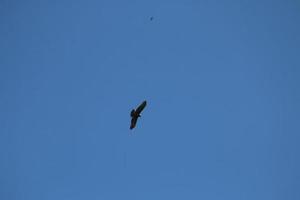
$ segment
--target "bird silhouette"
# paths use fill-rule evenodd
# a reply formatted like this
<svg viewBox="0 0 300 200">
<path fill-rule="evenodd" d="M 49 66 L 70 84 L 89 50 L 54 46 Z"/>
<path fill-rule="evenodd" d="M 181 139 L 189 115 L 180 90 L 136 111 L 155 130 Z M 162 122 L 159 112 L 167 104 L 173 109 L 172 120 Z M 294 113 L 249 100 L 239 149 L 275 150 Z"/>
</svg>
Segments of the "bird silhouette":
<svg viewBox="0 0 300 200">
<path fill-rule="evenodd" d="M 138 118 L 142 116 L 140 115 L 143 109 L 146 107 L 147 103 L 148 102 L 144 101 L 135 109 L 132 109 L 130 114 L 131 118 L 131 122 L 130 129 L 133 129 L 136 125 Z"/>
</svg>

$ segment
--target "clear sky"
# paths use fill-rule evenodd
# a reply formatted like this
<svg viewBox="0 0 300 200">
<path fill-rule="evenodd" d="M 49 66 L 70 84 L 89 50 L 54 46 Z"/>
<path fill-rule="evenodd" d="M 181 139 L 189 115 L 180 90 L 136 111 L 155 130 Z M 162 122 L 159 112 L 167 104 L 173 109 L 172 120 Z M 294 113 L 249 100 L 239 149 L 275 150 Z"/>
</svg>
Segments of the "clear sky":
<svg viewBox="0 0 300 200">
<path fill-rule="evenodd" d="M 300 200 L 300 5 L 299 0 L 236 0 L 220 1 L 170 0 L 136 1 L 98 0 L 72 0 L 43 1 L 0 0 L 0 200 L 117 200 L 121 199 L 136 200 L 200 200 Z M 134 131 L 129 130 L 131 109 L 139 104 L 146 99 L 148 103 Z"/>
</svg>

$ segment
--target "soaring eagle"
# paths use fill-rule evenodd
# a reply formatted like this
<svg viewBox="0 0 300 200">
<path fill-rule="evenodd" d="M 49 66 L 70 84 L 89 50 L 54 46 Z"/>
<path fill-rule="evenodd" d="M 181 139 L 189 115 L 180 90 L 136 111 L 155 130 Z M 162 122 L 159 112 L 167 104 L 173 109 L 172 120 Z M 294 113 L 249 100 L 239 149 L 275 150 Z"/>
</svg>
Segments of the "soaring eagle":
<svg viewBox="0 0 300 200">
<path fill-rule="evenodd" d="M 130 129 L 133 129 L 136 125 L 138 118 L 142 116 L 140 114 L 142 111 L 146 106 L 147 102 L 145 101 L 144 101 L 135 109 L 137 110 L 133 109 L 132 110 L 130 114 L 131 118 L 131 122 Z"/>
</svg>

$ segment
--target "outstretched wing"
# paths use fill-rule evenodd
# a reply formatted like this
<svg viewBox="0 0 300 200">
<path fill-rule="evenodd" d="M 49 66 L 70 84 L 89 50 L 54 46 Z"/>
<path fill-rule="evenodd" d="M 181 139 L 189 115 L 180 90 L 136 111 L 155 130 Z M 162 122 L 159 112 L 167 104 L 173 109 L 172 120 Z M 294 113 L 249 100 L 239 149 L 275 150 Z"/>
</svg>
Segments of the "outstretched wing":
<svg viewBox="0 0 300 200">
<path fill-rule="evenodd" d="M 132 129 L 136 126 L 137 120 L 138 118 L 136 117 L 132 117 L 131 122 L 130 129 Z"/>
<path fill-rule="evenodd" d="M 145 101 L 143 101 L 142 104 L 139 105 L 135 112 L 139 115 L 146 106 L 147 102 Z"/>
</svg>

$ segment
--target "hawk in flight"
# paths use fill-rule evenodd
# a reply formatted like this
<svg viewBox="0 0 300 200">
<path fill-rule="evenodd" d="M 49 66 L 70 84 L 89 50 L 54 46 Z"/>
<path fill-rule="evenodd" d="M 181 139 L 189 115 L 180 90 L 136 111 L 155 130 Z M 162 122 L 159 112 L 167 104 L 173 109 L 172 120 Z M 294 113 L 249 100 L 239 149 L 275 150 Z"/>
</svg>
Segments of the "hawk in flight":
<svg viewBox="0 0 300 200">
<path fill-rule="evenodd" d="M 130 114 L 131 118 L 131 122 L 130 129 L 133 129 L 136 125 L 138 118 L 142 116 L 140 114 L 142 111 L 146 106 L 147 102 L 145 101 L 144 101 L 135 109 L 137 110 L 133 109 L 132 110 Z"/>
</svg>

